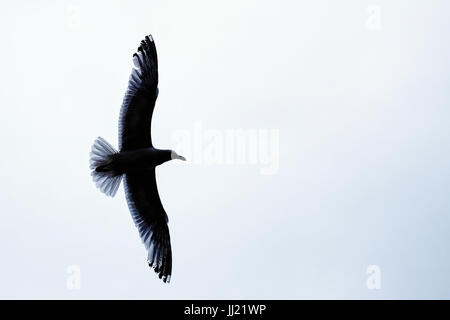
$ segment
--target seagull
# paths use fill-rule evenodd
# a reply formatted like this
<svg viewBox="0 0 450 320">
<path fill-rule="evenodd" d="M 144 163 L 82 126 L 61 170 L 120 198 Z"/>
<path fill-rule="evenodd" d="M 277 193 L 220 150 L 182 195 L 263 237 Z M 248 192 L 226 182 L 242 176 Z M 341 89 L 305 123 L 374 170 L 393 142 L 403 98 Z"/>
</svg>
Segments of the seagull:
<svg viewBox="0 0 450 320">
<path fill-rule="evenodd" d="M 153 268 L 163 282 L 170 282 L 172 267 L 172 257 L 167 215 L 161 202 L 158 192 L 155 174 L 155 167 L 173 159 L 187 160 L 172 150 L 160 150 L 153 146 L 151 135 L 151 124 L 154 107 L 159 92 L 158 85 L 158 66 L 156 48 L 153 38 L 150 34 L 142 40 L 137 50 L 133 55 L 133 67 L 121 108 L 119 120 L 119 152 L 104 139 L 99 136 L 92 146 L 90 154 L 90 167 L 93 180 L 100 191 L 109 196 L 114 197 L 123 178 L 126 198 L 130 213 L 139 233 L 141 239 L 148 253 L 147 261 L 149 266 Z"/>
</svg>

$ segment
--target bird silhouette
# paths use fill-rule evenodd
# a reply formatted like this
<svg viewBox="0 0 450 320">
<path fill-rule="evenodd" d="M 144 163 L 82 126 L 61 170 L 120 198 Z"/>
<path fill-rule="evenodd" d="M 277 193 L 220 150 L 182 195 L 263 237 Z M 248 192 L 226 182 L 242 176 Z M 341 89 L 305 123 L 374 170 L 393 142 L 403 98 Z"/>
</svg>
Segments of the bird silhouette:
<svg viewBox="0 0 450 320">
<path fill-rule="evenodd" d="M 114 197 L 123 178 L 126 198 L 132 218 L 148 253 L 148 263 L 164 282 L 170 282 L 172 267 L 172 257 L 167 215 L 161 202 L 158 192 L 155 174 L 155 167 L 167 161 L 174 159 L 186 160 L 172 150 L 161 150 L 153 147 L 151 135 L 152 114 L 159 91 L 158 86 L 158 65 L 156 49 L 153 38 L 150 34 L 142 40 L 137 50 L 133 55 L 133 67 L 121 108 L 119 122 L 119 152 L 115 149 L 104 139 L 99 137 L 95 140 L 90 153 L 90 164 L 91 174 L 96 185 L 102 192 L 109 196 Z"/>
</svg>

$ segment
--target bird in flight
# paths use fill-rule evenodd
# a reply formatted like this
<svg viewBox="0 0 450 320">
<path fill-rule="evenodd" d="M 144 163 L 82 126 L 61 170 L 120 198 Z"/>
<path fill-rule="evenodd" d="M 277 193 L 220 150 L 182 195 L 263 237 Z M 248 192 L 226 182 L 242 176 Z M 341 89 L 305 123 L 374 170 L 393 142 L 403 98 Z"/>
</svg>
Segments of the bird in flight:
<svg viewBox="0 0 450 320">
<path fill-rule="evenodd" d="M 149 34 L 141 43 L 133 57 L 133 67 L 121 109 L 119 121 L 119 151 L 113 148 L 105 139 L 98 137 L 92 146 L 90 157 L 90 164 L 91 174 L 96 185 L 102 192 L 109 196 L 114 197 L 123 178 L 126 198 L 132 218 L 148 253 L 148 263 L 164 282 L 170 282 L 172 265 L 172 257 L 167 215 L 161 202 L 158 192 L 155 174 L 155 167 L 169 160 L 178 159 L 185 161 L 185 158 L 179 155 L 173 150 L 164 150 L 156 149 L 153 145 L 151 135 L 151 124 L 153 111 L 159 91 L 158 86 L 158 66 L 156 48 L 153 38 Z"/>
</svg>

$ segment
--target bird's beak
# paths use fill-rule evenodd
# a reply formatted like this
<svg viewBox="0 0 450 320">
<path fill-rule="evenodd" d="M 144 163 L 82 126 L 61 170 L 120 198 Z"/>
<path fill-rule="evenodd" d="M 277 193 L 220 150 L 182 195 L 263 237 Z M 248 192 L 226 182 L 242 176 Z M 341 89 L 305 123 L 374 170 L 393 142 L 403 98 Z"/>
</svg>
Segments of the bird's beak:
<svg viewBox="0 0 450 320">
<path fill-rule="evenodd" d="M 186 158 L 177 154 L 175 151 L 171 151 L 171 159 L 178 159 L 184 161 L 186 161 Z"/>
</svg>

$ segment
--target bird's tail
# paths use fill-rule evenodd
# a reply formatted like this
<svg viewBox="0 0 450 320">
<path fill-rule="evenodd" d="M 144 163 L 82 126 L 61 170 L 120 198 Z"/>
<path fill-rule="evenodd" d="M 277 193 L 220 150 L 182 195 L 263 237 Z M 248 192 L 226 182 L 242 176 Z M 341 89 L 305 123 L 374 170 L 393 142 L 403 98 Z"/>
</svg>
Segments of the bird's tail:
<svg viewBox="0 0 450 320">
<path fill-rule="evenodd" d="M 96 185 L 102 192 L 109 196 L 114 197 L 120 185 L 122 178 L 122 174 L 119 174 L 113 170 L 112 170 L 107 166 L 111 163 L 113 155 L 118 153 L 107 141 L 100 137 L 98 137 L 94 142 L 91 149 L 90 156 L 90 169 L 93 170 L 91 174 Z"/>
</svg>

